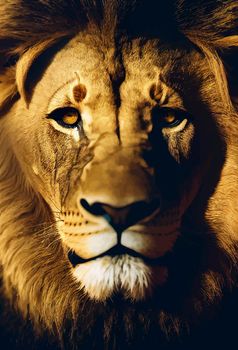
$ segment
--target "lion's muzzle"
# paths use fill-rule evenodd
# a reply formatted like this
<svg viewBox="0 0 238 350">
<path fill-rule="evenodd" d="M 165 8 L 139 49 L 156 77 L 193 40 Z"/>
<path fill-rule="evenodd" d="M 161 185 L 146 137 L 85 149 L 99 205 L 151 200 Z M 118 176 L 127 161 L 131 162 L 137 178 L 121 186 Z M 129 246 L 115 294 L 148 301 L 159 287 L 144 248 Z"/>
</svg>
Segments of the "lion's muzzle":
<svg viewBox="0 0 238 350">
<path fill-rule="evenodd" d="M 103 149 L 104 155 L 96 153 L 94 158 L 84 169 L 80 181 L 80 187 L 76 197 L 74 197 L 77 202 L 77 208 L 62 217 L 65 226 L 61 229 L 64 242 L 69 249 L 74 252 L 74 257 L 70 260 L 81 263 L 107 255 L 113 256 L 126 254 L 144 258 L 156 259 L 171 250 L 178 235 L 180 222 L 180 215 L 178 206 L 171 206 L 167 209 L 161 205 L 160 191 L 156 183 L 153 169 L 148 166 L 141 156 L 141 150 L 135 147 L 125 148 L 116 148 L 107 152 L 106 145 Z"/>
<path fill-rule="evenodd" d="M 81 200 L 81 205 L 89 212 L 94 215 L 103 217 L 116 232 L 118 236 L 118 243 L 122 243 L 120 241 L 121 233 L 127 228 L 133 225 L 147 217 L 154 214 L 153 213 L 159 210 L 160 206 L 160 198 L 156 198 L 149 202 L 141 201 L 133 203 L 123 207 L 114 207 L 110 205 L 102 203 L 95 203 L 91 205 L 84 199 Z"/>
</svg>

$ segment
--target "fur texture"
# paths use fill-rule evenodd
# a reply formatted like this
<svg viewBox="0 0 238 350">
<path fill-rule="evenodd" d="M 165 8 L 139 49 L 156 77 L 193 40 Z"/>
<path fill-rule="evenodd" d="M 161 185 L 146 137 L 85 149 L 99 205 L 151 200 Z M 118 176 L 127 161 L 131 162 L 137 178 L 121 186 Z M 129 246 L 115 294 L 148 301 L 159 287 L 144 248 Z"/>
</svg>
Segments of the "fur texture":
<svg viewBox="0 0 238 350">
<path fill-rule="evenodd" d="M 238 244 L 238 184 L 237 112 L 236 108 L 237 84 L 234 76 L 238 71 L 236 63 L 238 40 L 238 1 L 189 1 L 183 0 L 163 2 L 153 1 L 11 1 L 0 5 L 0 150 L 0 256 L 2 281 L 1 294 L 2 305 L 1 336 L 11 349 L 83 349 L 120 349 L 145 347 L 167 349 L 194 349 L 201 346 L 204 339 L 226 345 L 227 336 L 231 340 L 233 318 L 236 312 L 236 299 Z M 66 254 L 67 248 L 78 250 L 82 254 L 94 254 L 95 241 L 87 243 L 84 235 L 91 232 L 93 224 L 100 226 L 102 221 L 91 221 L 86 215 L 80 223 L 78 218 L 83 211 L 76 208 L 75 199 L 80 184 L 80 194 L 86 196 L 105 193 L 116 201 L 124 193 L 140 196 L 153 167 L 156 181 L 162 183 L 161 194 L 173 204 L 182 190 L 181 203 L 163 212 L 167 220 L 170 215 L 179 222 L 179 229 L 169 242 L 162 231 L 156 236 L 157 248 L 152 234 L 147 236 L 149 251 L 159 257 L 172 249 L 172 257 L 167 264 L 166 271 L 159 267 L 151 270 L 140 259 L 128 257 L 103 261 L 99 265 L 96 260 L 73 273 Z M 46 116 L 59 107 L 57 103 L 63 98 L 63 88 L 58 89 L 70 70 L 83 90 L 82 99 L 95 95 L 99 103 L 87 101 L 97 117 L 92 127 L 90 109 L 81 112 L 87 138 L 70 130 L 64 131 L 53 121 L 46 125 Z M 184 133 L 176 134 L 167 129 L 162 130 L 163 142 L 158 141 L 151 110 L 156 110 L 156 98 L 161 102 L 171 99 L 170 106 L 185 110 L 194 117 Z M 122 150 L 117 148 L 114 136 L 120 127 L 120 141 L 126 145 Z M 231 321 L 221 337 L 223 322 L 232 309 Z M 156 216 L 153 223 L 156 230 L 162 227 L 163 218 Z M 65 87 L 67 97 L 75 88 L 75 79 Z M 162 77 L 159 84 L 152 84 L 158 77 L 158 71 Z M 108 175 L 114 166 L 117 176 Z M 76 249 L 75 236 L 82 241 Z M 122 115 L 134 116 L 122 121 Z M 149 151 L 149 160 L 141 155 Z M 123 238 L 129 246 L 129 234 Z M 79 238 L 80 224 L 84 229 Z M 148 91 L 153 102 L 148 103 Z M 133 122 L 140 115 L 140 123 Z M 125 165 L 121 174 L 119 165 Z M 163 170 L 157 172 L 158 163 Z"/>
</svg>

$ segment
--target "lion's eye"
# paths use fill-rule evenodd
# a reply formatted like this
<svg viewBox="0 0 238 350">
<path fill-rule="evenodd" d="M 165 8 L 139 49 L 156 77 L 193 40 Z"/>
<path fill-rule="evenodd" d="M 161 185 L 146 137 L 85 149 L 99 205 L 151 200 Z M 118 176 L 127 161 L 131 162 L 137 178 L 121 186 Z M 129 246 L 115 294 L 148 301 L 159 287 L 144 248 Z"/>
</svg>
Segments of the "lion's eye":
<svg viewBox="0 0 238 350">
<path fill-rule="evenodd" d="M 179 125 L 186 119 L 187 119 L 187 113 L 184 111 L 176 109 L 166 108 L 161 108 L 163 109 L 158 109 L 154 111 L 154 117 L 156 121 L 160 126 L 162 128 L 173 128 Z"/>
<path fill-rule="evenodd" d="M 167 114 L 169 115 L 165 115 L 164 119 L 164 123 L 165 123 L 169 125 L 174 124 L 177 120 L 175 116 L 176 115 L 171 114 Z"/>
<path fill-rule="evenodd" d="M 76 109 L 71 107 L 68 107 L 64 108 L 60 108 L 55 110 L 48 115 L 47 118 L 52 119 L 53 119 L 60 125 L 66 128 L 74 128 L 78 126 L 81 121 L 81 117 L 79 111 Z"/>
</svg>

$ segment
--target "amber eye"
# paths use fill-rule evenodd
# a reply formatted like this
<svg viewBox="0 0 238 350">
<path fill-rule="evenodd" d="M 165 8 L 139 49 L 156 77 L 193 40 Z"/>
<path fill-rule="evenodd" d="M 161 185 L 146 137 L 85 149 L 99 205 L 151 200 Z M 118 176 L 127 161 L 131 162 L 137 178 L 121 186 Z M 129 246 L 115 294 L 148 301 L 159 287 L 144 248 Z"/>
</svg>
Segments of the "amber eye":
<svg viewBox="0 0 238 350">
<path fill-rule="evenodd" d="M 60 125 L 66 128 L 73 128 L 78 127 L 81 121 L 81 117 L 79 112 L 77 109 L 70 107 L 66 107 L 64 108 L 60 108 L 55 110 L 46 116 L 48 117 L 46 118 L 53 119 Z"/>
<path fill-rule="evenodd" d="M 183 120 L 187 119 L 187 114 L 185 111 L 177 109 L 167 108 L 159 108 L 153 111 L 154 119 L 158 125 L 160 125 L 161 128 L 172 128 L 179 125 Z"/>
<path fill-rule="evenodd" d="M 173 124 L 176 120 L 176 119 L 175 115 L 171 114 L 167 114 L 169 115 L 165 115 L 164 120 L 165 123 L 168 124 Z"/>
</svg>

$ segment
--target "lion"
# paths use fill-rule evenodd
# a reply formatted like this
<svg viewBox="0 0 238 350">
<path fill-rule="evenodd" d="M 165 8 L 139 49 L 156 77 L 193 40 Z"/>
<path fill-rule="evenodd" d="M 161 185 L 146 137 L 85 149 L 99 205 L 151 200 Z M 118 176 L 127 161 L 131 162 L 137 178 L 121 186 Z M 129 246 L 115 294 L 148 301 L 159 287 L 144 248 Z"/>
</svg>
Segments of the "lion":
<svg viewBox="0 0 238 350">
<path fill-rule="evenodd" d="M 238 238 L 238 119 L 236 103 L 237 91 L 238 4 L 236 0 L 208 1 L 177 0 L 162 2 L 153 0 L 43 1 L 0 1 L 0 224 L 1 304 L 0 340 L 7 349 L 199 349 L 203 346 L 231 346 L 235 340 L 237 316 Z"/>
</svg>

